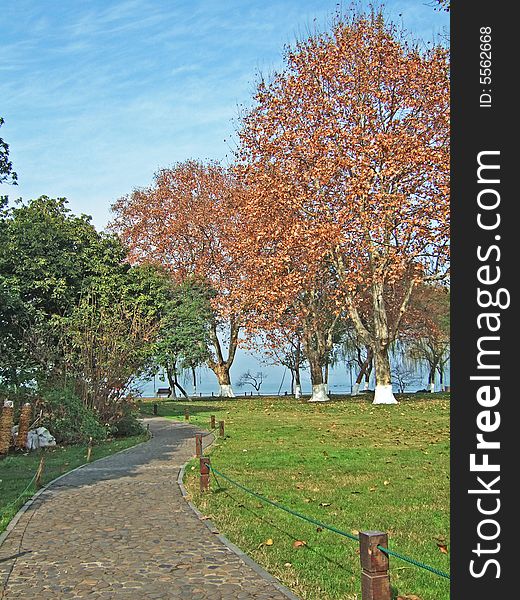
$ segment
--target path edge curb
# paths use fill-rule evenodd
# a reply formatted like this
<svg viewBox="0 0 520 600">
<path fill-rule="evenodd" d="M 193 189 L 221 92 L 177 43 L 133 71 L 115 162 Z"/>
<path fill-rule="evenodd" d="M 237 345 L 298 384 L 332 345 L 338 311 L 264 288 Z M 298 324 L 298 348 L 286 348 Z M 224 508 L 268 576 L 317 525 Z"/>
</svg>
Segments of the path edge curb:
<svg viewBox="0 0 520 600">
<path fill-rule="evenodd" d="M 188 493 L 183 483 L 186 467 L 190 461 L 183 464 L 179 470 L 176 482 L 186 503 L 199 519 L 219 540 L 224 545 L 236 555 L 251 568 L 261 577 L 272 585 L 290 600 L 302 600 L 285 586 L 275 577 L 258 564 L 253 559 L 221 533 L 212 521 L 206 518 L 199 510 L 189 499 Z M 204 447 L 210 447 L 217 440 L 211 432 L 212 441 Z"/>
<path fill-rule="evenodd" d="M 110 457 L 126 452 L 143 444 L 147 443 L 152 439 L 153 435 L 149 432 L 149 438 L 127 448 L 125 448 L 114 453 L 94 460 L 89 463 L 85 463 L 57 477 L 49 482 L 35 493 L 35 494 L 24 503 L 13 517 L 4 531 L 0 533 L 0 549 L 7 538 L 18 522 L 25 513 L 37 499 L 59 480 L 85 467 L 96 463 Z"/>
</svg>

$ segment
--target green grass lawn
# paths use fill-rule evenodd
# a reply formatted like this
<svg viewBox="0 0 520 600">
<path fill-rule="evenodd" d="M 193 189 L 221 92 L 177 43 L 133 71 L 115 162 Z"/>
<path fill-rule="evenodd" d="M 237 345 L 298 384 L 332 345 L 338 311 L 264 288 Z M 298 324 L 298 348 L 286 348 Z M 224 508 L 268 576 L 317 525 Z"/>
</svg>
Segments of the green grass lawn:
<svg viewBox="0 0 520 600">
<path fill-rule="evenodd" d="M 37 450 L 26 454 L 18 451 L 11 453 L 6 457 L 0 460 L 0 532 L 4 531 L 8 524 L 19 509 L 35 492 L 35 484 L 32 485 L 24 492 L 37 470 L 41 456 Z M 52 447 L 44 450 L 45 458 L 42 485 L 71 470 L 85 463 L 87 456 L 87 445 L 75 445 L 63 447 Z M 118 439 L 97 444 L 92 449 L 91 460 L 95 460 L 127 448 L 147 439 L 149 435 L 144 435 Z"/>
<path fill-rule="evenodd" d="M 389 548 L 449 573 L 449 468 L 449 394 L 425 394 L 424 399 L 415 394 L 400 397 L 400 405 L 376 407 L 368 401 L 337 400 L 324 404 L 311 404 L 289 398 L 248 398 L 218 401 L 206 399 L 189 402 L 158 401 L 159 415 L 183 419 L 185 407 L 189 408 L 191 422 L 208 427 L 211 413 L 226 423 L 226 438 L 217 440 L 209 452 L 215 468 L 253 490 L 294 510 L 354 535 L 360 530 L 381 530 L 389 533 Z M 201 495 L 198 490 L 198 469 L 195 461 L 187 467 L 186 487 L 193 501 L 218 527 L 224 534 L 303 599 L 322 600 L 360 600 L 360 568 L 357 542 L 307 523 L 251 496 L 223 480 L 220 489 L 213 475 L 210 493 Z M 396 558 L 390 558 L 390 572 L 394 596 L 415 596 L 423 600 L 441 600 L 449 598 L 449 581 Z M 152 403 L 142 403 L 141 412 L 152 415 Z"/>
</svg>

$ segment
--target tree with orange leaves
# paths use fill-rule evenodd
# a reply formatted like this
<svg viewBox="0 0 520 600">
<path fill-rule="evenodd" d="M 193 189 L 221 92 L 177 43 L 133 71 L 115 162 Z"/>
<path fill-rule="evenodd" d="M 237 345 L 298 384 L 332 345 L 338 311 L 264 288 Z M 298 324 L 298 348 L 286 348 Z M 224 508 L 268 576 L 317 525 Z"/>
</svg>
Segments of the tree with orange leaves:
<svg viewBox="0 0 520 600">
<path fill-rule="evenodd" d="M 409 355 L 413 360 L 426 363 L 428 370 L 428 384 L 431 392 L 435 392 L 435 380 L 437 371 L 440 377 L 441 392 L 444 384 L 444 371 L 450 356 L 450 296 L 449 289 L 439 284 L 418 285 L 413 294 L 409 313 L 406 317 L 403 330 L 400 334 L 400 339 L 403 343 Z"/>
<path fill-rule="evenodd" d="M 291 377 L 291 393 L 297 399 L 302 398 L 301 372 L 305 364 L 305 356 L 303 352 L 301 340 L 301 331 L 286 327 L 281 326 L 277 329 L 268 329 L 264 331 L 261 340 L 262 345 L 261 350 L 268 359 L 270 364 L 281 365 L 290 371 Z"/>
<path fill-rule="evenodd" d="M 398 333 L 416 283 L 446 277 L 449 258 L 449 63 L 447 49 L 437 45 L 425 50 L 403 38 L 392 24 L 387 24 L 380 12 L 346 18 L 340 17 L 327 34 L 311 36 L 286 52 L 284 70 L 268 81 L 260 80 L 253 108 L 243 117 L 238 154 L 239 170 L 249 192 L 242 200 L 241 210 L 256 226 L 257 246 L 275 262 L 282 264 L 297 252 L 301 272 L 321 270 L 325 280 L 333 269 L 337 285 L 336 299 L 352 321 L 360 341 L 373 351 L 376 377 L 375 403 L 394 403 L 388 350 Z M 284 289 L 302 283 L 288 278 L 280 283 Z M 367 298 L 370 304 L 369 319 L 363 319 L 362 310 Z M 391 289 L 399 281 L 404 293 L 392 296 Z"/>
<path fill-rule="evenodd" d="M 311 402 L 319 402 L 329 400 L 326 377 L 326 368 L 330 360 L 336 331 L 341 318 L 344 314 L 342 295 L 332 265 L 322 265 L 319 259 L 320 248 L 315 256 L 310 256 L 309 250 L 313 243 L 304 230 L 298 231 L 296 236 L 288 215 L 282 211 L 248 213 L 254 201 L 248 193 L 240 195 L 239 212 L 240 217 L 233 252 L 243 271 L 243 281 L 238 291 L 243 303 L 248 306 L 247 317 L 243 323 L 249 338 L 263 332 L 268 351 L 279 347 L 281 335 L 287 340 L 295 337 L 301 341 L 303 353 L 309 365 L 312 387 Z M 298 396 L 302 393 L 299 380 L 296 389 Z"/>
<path fill-rule="evenodd" d="M 208 365 L 216 375 L 220 386 L 220 396 L 233 397 L 230 373 L 237 349 L 241 322 L 239 312 L 232 303 L 234 287 L 238 285 L 240 277 L 235 263 L 231 261 L 229 251 L 233 206 L 238 188 L 233 176 L 225 169 L 216 163 L 204 164 L 193 161 L 187 161 L 157 172 L 153 186 L 146 189 L 136 189 L 131 194 L 119 199 L 112 207 L 117 217 L 111 225 L 129 249 L 129 260 L 133 263 L 149 262 L 163 265 L 170 271 L 175 281 L 179 283 L 189 280 L 199 281 L 208 286 L 212 294 L 213 317 L 210 322 L 208 335 L 210 342 Z"/>
</svg>

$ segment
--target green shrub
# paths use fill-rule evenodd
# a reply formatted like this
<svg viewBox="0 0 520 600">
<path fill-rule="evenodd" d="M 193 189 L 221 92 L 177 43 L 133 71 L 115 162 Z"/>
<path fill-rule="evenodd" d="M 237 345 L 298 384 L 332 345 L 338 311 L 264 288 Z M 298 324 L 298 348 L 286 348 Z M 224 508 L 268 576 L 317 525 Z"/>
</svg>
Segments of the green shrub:
<svg viewBox="0 0 520 600">
<path fill-rule="evenodd" d="M 91 436 L 94 441 L 106 440 L 108 432 L 107 428 L 100 423 L 95 413 L 84 406 L 79 398 L 69 386 L 42 390 L 39 404 L 43 411 L 42 421 L 38 424 L 49 429 L 58 444 L 65 444 L 86 443 Z"/>
<path fill-rule="evenodd" d="M 138 421 L 137 417 L 130 406 L 125 406 L 121 417 L 115 421 L 112 427 L 112 432 L 114 436 L 121 437 L 133 436 L 142 434 L 144 431 L 142 424 Z"/>
</svg>

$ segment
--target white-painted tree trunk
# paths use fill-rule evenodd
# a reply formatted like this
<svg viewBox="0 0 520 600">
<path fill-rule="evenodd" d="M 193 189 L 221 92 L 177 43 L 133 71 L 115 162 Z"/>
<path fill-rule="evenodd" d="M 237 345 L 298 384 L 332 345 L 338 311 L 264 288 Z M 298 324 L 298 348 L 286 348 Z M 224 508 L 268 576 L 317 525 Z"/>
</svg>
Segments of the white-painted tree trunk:
<svg viewBox="0 0 520 600">
<path fill-rule="evenodd" d="M 376 385 L 374 399 L 372 404 L 396 404 L 397 402 L 393 394 L 392 389 L 392 385 Z"/>
<path fill-rule="evenodd" d="M 354 383 L 353 386 L 351 395 L 354 396 L 358 395 L 360 390 L 359 391 L 360 385 L 359 383 Z"/>
<path fill-rule="evenodd" d="M 295 398 L 297 399 L 301 398 L 302 394 L 301 389 L 301 385 L 299 384 L 298 383 L 295 387 Z"/>
<path fill-rule="evenodd" d="M 226 397 L 233 398 L 235 397 L 231 384 L 220 384 L 220 394 L 218 394 L 222 397 Z"/>
<path fill-rule="evenodd" d="M 324 402 L 330 400 L 327 393 L 327 386 L 323 383 L 319 383 L 321 384 L 312 385 L 312 395 L 309 401 L 312 402 Z"/>
<path fill-rule="evenodd" d="M 430 392 L 433 393 L 435 392 L 435 384 L 436 383 L 432 382 L 430 384 Z"/>
</svg>

